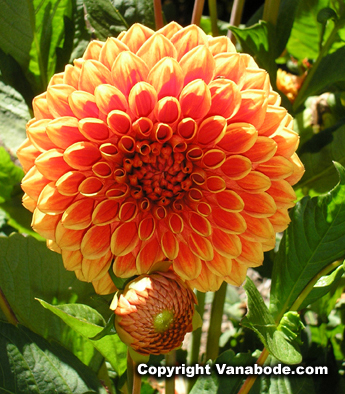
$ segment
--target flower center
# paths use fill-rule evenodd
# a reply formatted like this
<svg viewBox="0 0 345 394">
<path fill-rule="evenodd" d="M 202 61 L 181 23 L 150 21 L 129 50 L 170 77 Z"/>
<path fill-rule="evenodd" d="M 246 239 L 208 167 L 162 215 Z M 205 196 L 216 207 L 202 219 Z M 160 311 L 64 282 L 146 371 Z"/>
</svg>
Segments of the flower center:
<svg viewBox="0 0 345 394">
<path fill-rule="evenodd" d="M 173 311 L 169 310 L 164 310 L 156 315 L 154 318 L 153 322 L 156 332 L 162 333 L 169 329 L 174 320 L 174 315 Z"/>
<path fill-rule="evenodd" d="M 170 145 L 154 142 L 152 143 L 145 143 L 141 145 L 139 153 L 136 153 L 133 159 L 124 159 L 124 168 L 127 172 L 130 183 L 132 187 L 132 196 L 137 199 L 146 197 L 158 205 L 165 206 L 169 205 L 171 201 L 182 198 L 185 191 L 188 191 L 193 183 L 189 177 L 193 169 L 192 162 L 188 161 L 183 153 L 179 152 L 174 152 Z"/>
</svg>

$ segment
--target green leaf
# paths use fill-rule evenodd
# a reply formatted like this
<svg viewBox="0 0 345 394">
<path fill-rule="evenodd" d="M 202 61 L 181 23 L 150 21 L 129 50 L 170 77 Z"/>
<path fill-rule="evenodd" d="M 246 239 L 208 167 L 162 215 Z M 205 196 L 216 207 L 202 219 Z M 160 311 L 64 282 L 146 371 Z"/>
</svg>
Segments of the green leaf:
<svg viewBox="0 0 345 394">
<path fill-rule="evenodd" d="M 126 369 L 126 358 L 127 346 L 119 339 L 118 335 L 108 335 L 98 340 L 90 339 L 101 332 L 104 326 L 104 322 L 102 326 L 96 324 L 88 319 L 80 319 L 80 310 L 86 309 L 90 315 L 96 315 L 99 313 L 86 305 L 77 304 L 54 306 L 42 300 L 38 300 L 41 304 L 63 320 L 69 327 L 84 338 L 85 340 L 90 342 L 110 363 L 120 377 Z"/>
<path fill-rule="evenodd" d="M 337 19 L 337 15 L 335 11 L 331 8 L 330 7 L 326 7 L 322 9 L 321 9 L 318 14 L 317 17 L 317 21 L 322 24 L 324 24 L 330 19 Z"/>
<path fill-rule="evenodd" d="M 98 39 L 102 40 L 106 40 L 106 38 L 112 36 L 116 36 L 122 31 L 128 29 L 129 25 L 119 11 L 113 5 L 110 0 L 100 0 L 96 1 L 92 0 L 83 0 L 85 6 L 87 10 L 87 16 L 88 20 L 93 28 Z"/>
<path fill-rule="evenodd" d="M 10 156 L 3 147 L 0 147 L 0 204 L 8 200 L 10 200 L 14 187 L 20 182 L 24 175 L 23 170 L 15 165 L 12 161 Z"/>
<path fill-rule="evenodd" d="M 331 273 L 331 274 L 323 276 L 317 281 L 312 290 L 308 295 L 299 308 L 302 309 L 313 303 L 328 293 L 338 284 L 342 277 L 345 271 L 345 262 Z"/>
<path fill-rule="evenodd" d="M 73 46 L 73 50 L 71 54 L 70 61 L 72 62 L 74 59 L 82 57 L 85 50 L 91 39 L 91 33 L 87 30 L 85 22 L 85 12 L 83 0 L 75 0 L 74 19 L 74 28 L 75 30 Z"/>
<path fill-rule="evenodd" d="M 155 29 L 154 13 L 152 0 L 110 0 L 114 6 L 124 18 L 129 26 L 135 23 L 140 23 L 152 29 Z"/>
<path fill-rule="evenodd" d="M 48 394 L 52 393 L 63 394 L 71 393 L 76 394 L 93 393 L 106 394 L 106 390 L 101 385 L 95 374 L 62 346 L 55 344 L 51 344 L 40 336 L 21 326 L 17 328 L 9 324 L 0 322 L 0 393 L 27 394 Z"/>
<path fill-rule="evenodd" d="M 251 329 L 257 334 L 264 345 L 271 354 L 283 363 L 288 364 L 297 364 L 302 361 L 302 357 L 295 343 L 291 343 L 286 337 L 282 331 L 278 330 L 274 318 L 269 312 L 259 292 L 249 277 L 247 277 L 244 287 L 248 298 L 248 313 L 243 319 L 241 323 L 243 326 Z"/>
<path fill-rule="evenodd" d="M 289 310 L 297 298 L 309 283 L 323 268 L 344 255 L 345 233 L 345 169 L 339 164 L 335 162 L 340 178 L 340 182 L 333 190 L 321 196 L 312 198 L 306 197 L 298 202 L 290 214 L 291 222 L 282 239 L 278 253 L 274 262 L 272 279 L 270 311 L 278 322 L 283 314 Z"/>
<path fill-rule="evenodd" d="M 89 338 L 94 341 L 102 338 L 107 335 L 112 335 L 116 334 L 115 323 L 115 314 L 113 313 L 106 324 L 104 328 L 97 334 L 93 337 Z"/>
<path fill-rule="evenodd" d="M 299 2 L 299 4 L 289 40 L 287 46 L 287 50 L 292 56 L 298 60 L 302 60 L 306 58 L 312 59 L 316 59 L 319 53 L 319 45 L 322 32 L 322 24 L 317 21 L 318 14 L 320 10 L 328 6 L 330 1 L 328 0 L 304 0 Z M 324 39 L 327 36 L 332 28 L 331 26 L 327 26 Z"/>
<path fill-rule="evenodd" d="M 316 196 L 320 194 L 328 191 L 336 185 L 339 178 L 336 170 L 334 166 L 333 161 L 339 162 L 340 164 L 345 165 L 345 125 L 324 130 L 314 136 L 304 144 L 299 154 L 302 161 L 305 167 L 306 172 L 301 180 L 294 188 L 299 196 L 304 195 Z"/>
<path fill-rule="evenodd" d="M 22 96 L 16 91 L 8 85 L 5 85 L 0 79 L 0 144 L 10 151 L 13 157 L 15 156 L 17 150 L 26 137 L 25 125 L 30 118 L 29 110 Z"/>
<path fill-rule="evenodd" d="M 63 303 L 77 301 L 100 307 L 92 301 L 91 297 L 94 293 L 92 285 L 78 280 L 73 272 L 66 271 L 60 255 L 49 250 L 45 244 L 30 237 L 24 237 L 18 234 L 13 234 L 9 237 L 0 237 L 0 286 L 4 293 L 6 298 L 20 323 L 26 326 L 31 330 L 45 337 L 59 342 L 72 351 L 86 364 L 92 366 L 93 370 L 97 371 L 103 358 L 95 351 L 94 346 L 77 335 L 58 318 L 45 309 L 36 301 L 35 297 L 45 298 L 51 303 Z"/>
</svg>

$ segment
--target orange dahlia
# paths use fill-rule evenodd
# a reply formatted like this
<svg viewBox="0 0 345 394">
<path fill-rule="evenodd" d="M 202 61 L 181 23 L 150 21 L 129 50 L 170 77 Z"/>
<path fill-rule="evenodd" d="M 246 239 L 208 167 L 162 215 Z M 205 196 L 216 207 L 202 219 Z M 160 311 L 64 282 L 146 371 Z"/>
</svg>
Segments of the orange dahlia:
<svg viewBox="0 0 345 394">
<path fill-rule="evenodd" d="M 139 353 L 147 355 L 152 354 L 158 355 L 168 353 L 172 350 L 181 346 L 186 333 L 193 331 L 193 323 L 194 307 L 197 301 L 192 289 L 186 284 L 173 272 L 157 272 L 150 275 L 141 275 L 134 280 L 127 284 L 123 292 L 119 297 L 115 310 L 115 323 L 116 331 L 122 341 Z"/>
<path fill-rule="evenodd" d="M 277 71 L 277 78 L 276 80 L 277 88 L 287 96 L 290 102 L 294 102 L 296 98 L 304 80 L 306 76 L 306 73 L 300 76 L 289 73 L 279 68 Z"/>
<path fill-rule="evenodd" d="M 268 73 L 259 68 L 251 56 L 238 53 L 227 37 L 210 37 L 194 24 L 184 28 L 173 22 L 156 32 L 139 24 L 105 42 L 94 41 L 90 43 L 83 57 L 66 66 L 65 71 L 53 76 L 46 92 L 33 99 L 34 117 L 27 125 L 27 139 L 19 149 L 18 156 L 26 173 L 22 183 L 24 206 L 33 212 L 32 228 L 48 240 L 49 248 L 61 253 L 66 269 L 75 271 L 79 279 L 92 282 L 99 294 L 114 291 L 108 270 L 111 266 L 116 276 L 125 278 L 146 273 L 160 260 L 170 260 L 174 271 L 192 286 L 202 291 L 217 290 L 223 281 L 240 286 L 245 277 L 247 268 L 262 265 L 264 251 L 272 249 L 275 243 L 275 232 L 284 230 L 289 222 L 288 209 L 294 205 L 295 194 L 291 186 L 301 178 L 305 169 L 295 152 L 300 138 L 292 129 L 292 118 L 280 104 L 280 96 L 271 89 Z"/>
</svg>

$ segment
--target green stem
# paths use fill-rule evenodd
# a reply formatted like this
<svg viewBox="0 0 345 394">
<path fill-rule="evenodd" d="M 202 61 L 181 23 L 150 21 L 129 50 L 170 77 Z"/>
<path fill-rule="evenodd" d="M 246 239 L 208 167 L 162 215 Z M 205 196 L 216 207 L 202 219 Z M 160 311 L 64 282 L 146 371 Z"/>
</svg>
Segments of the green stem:
<svg viewBox="0 0 345 394">
<path fill-rule="evenodd" d="M 16 317 L 13 311 L 0 287 L 0 308 L 3 312 L 5 316 L 9 323 L 13 324 L 13 325 L 17 326 L 19 322 Z"/>
<path fill-rule="evenodd" d="M 335 40 L 339 29 L 343 27 L 345 23 L 345 18 L 341 18 L 337 21 L 336 21 L 333 29 L 326 42 L 323 46 L 316 61 L 311 68 L 308 73 L 303 83 L 293 106 L 294 113 L 296 112 L 304 100 L 304 96 L 316 71 L 322 60 L 325 55 L 327 54 Z"/>
<path fill-rule="evenodd" d="M 200 347 L 202 331 L 202 327 L 200 327 L 194 331 L 193 330 L 192 337 L 191 348 L 189 353 L 188 364 L 191 365 L 195 365 L 199 360 Z M 204 309 L 205 303 L 205 293 L 198 291 L 196 292 L 198 303 L 197 310 L 200 316 L 201 320 L 203 320 Z M 193 386 L 197 379 L 197 377 L 188 379 L 188 392 L 190 392 Z"/>
<path fill-rule="evenodd" d="M 156 31 L 164 26 L 163 15 L 162 9 L 161 0 L 154 0 L 154 12 Z"/>
<path fill-rule="evenodd" d="M 196 25 L 200 27 L 200 23 L 204 5 L 205 0 L 195 0 L 194 5 L 191 23 Z"/>
<path fill-rule="evenodd" d="M 226 295 L 227 283 L 224 281 L 219 290 L 215 292 L 213 301 L 212 306 L 210 322 L 208 333 L 207 341 L 206 354 L 206 361 L 210 360 L 210 359 L 214 360 L 217 358 L 219 351 L 219 340 L 221 333 L 221 327 L 224 305 L 225 297 Z"/>
<path fill-rule="evenodd" d="M 166 378 L 165 381 L 165 394 L 175 394 L 175 377 L 173 376 L 169 378 Z M 176 363 L 176 351 L 174 350 L 165 355 L 166 366 L 174 366 Z"/>
<path fill-rule="evenodd" d="M 133 381 L 132 394 L 140 394 L 141 390 L 141 375 L 137 372 L 136 363 L 133 363 L 134 369 L 133 377 Z"/>
<path fill-rule="evenodd" d="M 289 311 L 297 311 L 302 304 L 305 299 L 312 290 L 317 281 L 323 276 L 326 275 L 335 269 L 343 263 L 340 259 L 330 264 L 324 268 L 316 275 L 313 278 L 306 286 L 300 294 L 293 304 L 289 309 Z M 238 394 L 247 394 L 255 382 L 258 375 L 254 375 L 248 377 L 243 384 Z M 257 362 L 258 365 L 263 365 L 267 358 L 269 354 L 268 350 L 265 347 L 258 359 Z M 278 325 L 281 319 L 285 312 L 283 311 L 276 317 L 275 323 Z"/>
<path fill-rule="evenodd" d="M 134 385 L 134 363 L 129 351 L 129 348 L 127 351 L 127 381 L 128 393 L 132 393 L 132 392 Z"/>
<path fill-rule="evenodd" d="M 217 5 L 216 0 L 208 0 L 208 2 L 210 17 L 211 22 L 212 36 L 215 37 L 219 35 L 218 27 L 217 22 L 218 19 L 217 14 Z"/>
<path fill-rule="evenodd" d="M 264 7 L 263 16 L 263 20 L 270 23 L 274 26 L 276 26 L 279 11 L 280 1 L 281 0 L 265 0 Z"/>
<path fill-rule="evenodd" d="M 234 0 L 233 6 L 231 11 L 230 20 L 230 25 L 238 27 L 240 23 L 242 18 L 243 11 L 245 0 Z M 231 30 L 228 30 L 228 34 L 227 35 L 231 40 L 235 45 L 236 40 L 235 36 L 232 34 Z"/>
</svg>

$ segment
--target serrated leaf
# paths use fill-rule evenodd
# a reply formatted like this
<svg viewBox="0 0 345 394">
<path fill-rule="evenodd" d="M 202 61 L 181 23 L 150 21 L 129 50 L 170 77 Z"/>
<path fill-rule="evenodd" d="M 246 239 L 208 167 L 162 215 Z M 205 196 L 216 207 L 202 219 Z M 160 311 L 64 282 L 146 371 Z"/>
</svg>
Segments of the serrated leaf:
<svg viewBox="0 0 345 394">
<path fill-rule="evenodd" d="M 87 341 L 91 343 L 110 363 L 119 376 L 126 370 L 126 358 L 127 346 L 119 339 L 118 335 L 108 335 L 98 340 L 93 340 L 92 337 L 94 337 L 103 330 L 104 326 L 97 325 L 85 318 L 80 319 L 79 315 L 80 315 L 79 309 L 86 309 L 90 315 L 99 315 L 97 311 L 85 305 L 76 304 L 55 306 L 51 305 L 43 300 L 38 301 L 46 308 L 52 312 L 65 322 L 70 328 L 80 335 Z"/>
<path fill-rule="evenodd" d="M 20 182 L 24 175 L 24 171 L 13 163 L 10 156 L 3 147 L 0 147 L 0 204 L 8 200 L 10 200 L 12 192 L 16 184 Z"/>
<path fill-rule="evenodd" d="M 85 6 L 87 10 L 87 16 L 88 20 L 93 28 L 98 39 L 102 40 L 106 40 L 106 38 L 112 36 L 116 36 L 122 31 L 128 29 L 129 26 L 127 22 L 118 10 L 113 5 L 110 0 L 100 0 L 96 1 L 92 0 L 83 0 Z"/>
<path fill-rule="evenodd" d="M 119 11 L 126 21 L 129 27 L 130 26 L 135 23 L 140 23 L 152 29 L 155 29 L 154 13 L 153 6 L 153 1 L 149 0 L 111 0 L 111 1 L 115 8 Z"/>
<path fill-rule="evenodd" d="M 316 196 L 328 191 L 336 185 L 339 178 L 336 170 L 333 164 L 333 161 L 339 162 L 340 164 L 345 165 L 345 125 L 324 130 L 307 141 L 303 146 L 299 154 L 306 170 L 305 174 L 301 180 L 294 188 L 299 196 L 305 195 Z"/>
<path fill-rule="evenodd" d="M 103 358 L 95 351 L 94 347 L 77 335 L 58 318 L 45 309 L 36 301 L 35 297 L 44 298 L 50 302 L 68 302 L 75 300 L 93 305 L 91 297 L 94 293 L 92 285 L 78 280 L 73 272 L 66 271 L 60 255 L 49 250 L 44 243 L 29 237 L 24 237 L 18 234 L 13 234 L 9 237 L 0 237 L 0 286 L 4 293 L 6 298 L 20 323 L 44 337 L 58 341 L 77 355 L 85 364 L 90 365 L 97 371 Z"/>
<path fill-rule="evenodd" d="M 339 184 L 331 191 L 326 194 L 312 198 L 306 197 L 298 202 L 290 214 L 291 222 L 282 239 L 274 264 L 272 277 L 270 311 L 278 322 L 283 314 L 288 311 L 306 286 L 323 268 L 344 255 L 345 233 L 345 170 L 340 164 L 335 163 L 340 179 Z"/>
<path fill-rule="evenodd" d="M 296 344 L 287 340 L 283 332 L 277 329 L 275 321 L 273 317 L 269 312 L 259 292 L 249 277 L 247 277 L 244 287 L 248 298 L 248 314 L 242 319 L 241 324 L 245 327 L 249 328 L 257 334 L 264 345 L 271 354 L 280 361 L 286 364 L 297 364 L 302 361 L 302 357 L 298 349 Z"/>
<path fill-rule="evenodd" d="M 57 344 L 51 344 L 40 336 L 21 326 L 17 328 L 9 324 L 0 322 L 0 391 L 4 393 L 23 394 L 48 394 L 52 393 L 63 394 L 71 393 L 76 394 L 95 393 L 102 394 L 106 394 L 106 390 L 102 386 L 94 373 L 63 347 Z"/>
</svg>

